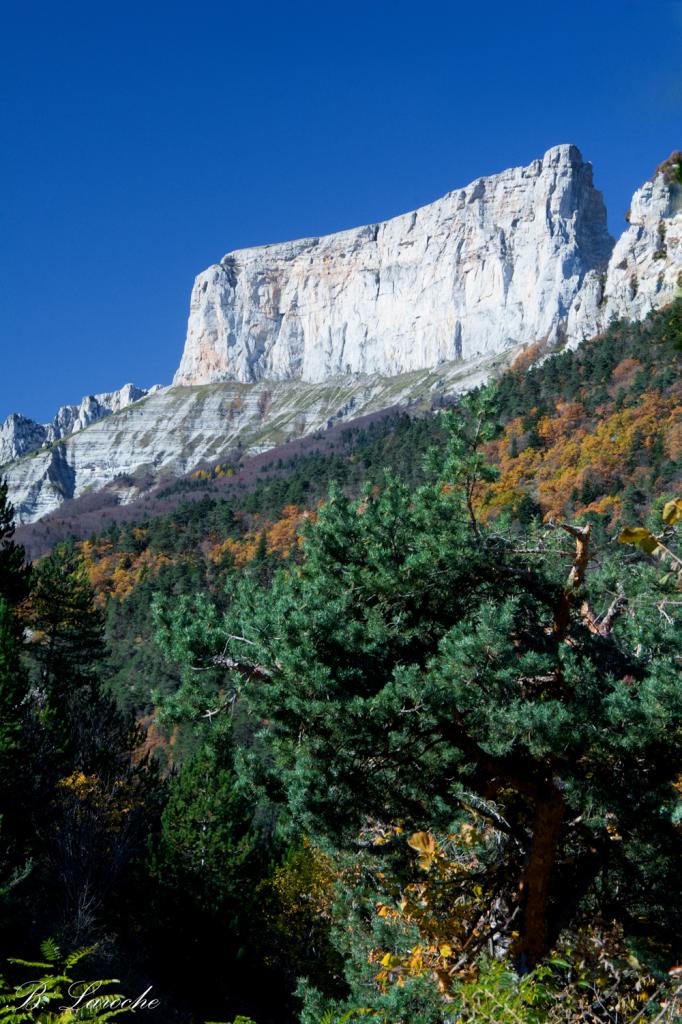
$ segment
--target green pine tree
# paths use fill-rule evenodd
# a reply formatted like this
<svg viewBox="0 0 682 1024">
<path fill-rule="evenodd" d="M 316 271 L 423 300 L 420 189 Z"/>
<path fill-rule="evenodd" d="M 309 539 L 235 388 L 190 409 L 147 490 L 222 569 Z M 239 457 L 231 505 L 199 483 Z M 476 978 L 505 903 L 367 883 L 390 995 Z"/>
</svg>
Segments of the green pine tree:
<svg viewBox="0 0 682 1024">
<path fill-rule="evenodd" d="M 25 550 L 14 542 L 13 508 L 9 501 L 6 482 L 0 479 L 0 848 L 0 901 L 25 879 L 31 868 L 30 832 L 27 828 L 24 802 L 31 773 L 29 751 L 26 744 L 26 700 L 28 683 L 21 661 L 23 626 L 17 615 L 17 606 L 26 596 L 30 578 L 30 570 L 25 561 Z"/>
<path fill-rule="evenodd" d="M 140 870 L 148 836 L 156 830 L 162 789 L 155 766 L 141 753 L 144 736 L 131 714 L 122 714 L 109 694 L 103 621 L 78 551 L 69 544 L 57 547 L 33 572 L 31 592 L 22 612 L 30 637 L 27 660 L 33 683 L 30 710 L 30 740 L 33 767 L 30 789 L 23 794 L 25 816 L 39 840 L 40 886 L 35 900 L 41 909 L 45 931 L 62 933 L 69 944 L 92 941 L 100 935 L 104 920 L 121 925 L 122 895 L 131 875 Z"/>
<path fill-rule="evenodd" d="M 30 566 L 26 563 L 25 550 L 13 540 L 15 532 L 14 517 L 14 509 L 8 497 L 8 486 L 6 481 L 0 477 L 0 594 L 12 607 L 18 604 L 27 596 L 30 573 Z"/>
<path fill-rule="evenodd" d="M 679 635 L 662 626 L 654 651 L 642 642 L 649 625 L 630 622 L 625 640 L 619 634 L 620 597 L 598 617 L 586 600 L 589 528 L 568 528 L 577 548 L 567 580 L 560 555 L 516 553 L 513 544 L 476 522 L 476 487 L 487 470 L 475 448 L 480 435 L 477 415 L 463 428 L 453 419 L 449 452 L 438 481 L 414 491 L 392 478 L 381 491 L 368 487 L 358 503 L 334 490 L 307 537 L 303 565 L 277 573 L 268 592 L 248 581 L 236 591 L 224 620 L 208 603 L 180 611 L 170 629 L 176 653 L 228 669 L 230 686 L 257 721 L 266 722 L 272 751 L 271 794 L 281 794 L 302 830 L 351 850 L 369 822 L 404 821 L 414 830 L 447 830 L 469 801 L 487 808 L 501 839 L 489 866 L 490 899 L 516 910 L 513 948 L 519 967 L 533 966 L 588 904 L 654 941 L 680 943 L 682 937 L 674 909 L 682 895 L 677 865 L 682 843 L 672 821 L 679 799 L 674 787 L 682 750 L 682 710 L 678 681 Z M 184 690 L 185 707 L 207 705 L 210 695 L 188 681 Z"/>
</svg>

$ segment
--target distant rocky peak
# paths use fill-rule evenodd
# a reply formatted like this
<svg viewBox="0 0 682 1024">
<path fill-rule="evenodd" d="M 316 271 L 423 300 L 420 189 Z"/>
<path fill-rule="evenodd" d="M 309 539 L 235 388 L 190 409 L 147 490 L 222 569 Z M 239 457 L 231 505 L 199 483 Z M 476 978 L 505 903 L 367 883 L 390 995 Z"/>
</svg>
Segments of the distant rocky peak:
<svg viewBox="0 0 682 1024">
<path fill-rule="evenodd" d="M 41 448 L 47 441 L 47 427 L 17 413 L 11 413 L 0 426 L 0 465 L 9 463 L 32 451 Z"/>
<path fill-rule="evenodd" d="M 20 414 L 12 413 L 0 426 L 0 466 L 11 462 L 27 454 L 84 429 L 93 423 L 126 407 L 159 390 L 158 384 L 150 389 L 140 388 L 132 384 L 127 384 L 115 392 L 85 396 L 78 405 L 67 405 L 60 407 L 54 418 L 47 424 L 40 424 Z"/>
</svg>

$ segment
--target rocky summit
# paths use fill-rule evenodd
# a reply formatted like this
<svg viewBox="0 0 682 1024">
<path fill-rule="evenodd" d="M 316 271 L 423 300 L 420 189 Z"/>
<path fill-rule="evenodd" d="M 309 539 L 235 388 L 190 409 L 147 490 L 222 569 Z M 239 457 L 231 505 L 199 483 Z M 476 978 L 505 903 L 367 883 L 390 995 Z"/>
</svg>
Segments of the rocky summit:
<svg viewBox="0 0 682 1024">
<path fill-rule="evenodd" d="M 604 199 L 593 183 L 592 169 L 574 145 L 560 145 L 529 165 L 479 179 L 420 209 L 385 222 L 322 237 L 235 251 L 197 277 L 192 294 L 186 344 L 172 387 L 146 392 L 129 385 L 117 392 L 85 398 L 80 406 L 66 406 L 45 426 L 14 413 L 0 428 L 0 463 L 21 523 L 33 521 L 71 498 L 118 482 L 119 501 L 129 501 L 161 476 L 183 473 L 234 452 L 258 452 L 336 421 L 441 392 L 464 391 L 497 371 L 525 346 L 575 345 L 601 331 L 614 319 L 640 319 L 673 299 L 682 286 L 682 188 L 677 153 L 634 195 L 625 232 L 615 243 L 607 231 Z"/>
</svg>

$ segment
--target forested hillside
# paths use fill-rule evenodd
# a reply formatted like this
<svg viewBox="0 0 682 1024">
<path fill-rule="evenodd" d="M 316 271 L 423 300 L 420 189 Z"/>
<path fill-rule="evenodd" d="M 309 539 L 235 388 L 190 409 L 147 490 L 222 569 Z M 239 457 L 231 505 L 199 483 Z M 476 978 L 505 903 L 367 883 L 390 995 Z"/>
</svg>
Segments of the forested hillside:
<svg viewBox="0 0 682 1024">
<path fill-rule="evenodd" d="M 603 337 L 532 365 L 533 352 L 499 381 L 440 413 L 397 414 L 342 432 L 326 450 L 275 460 L 253 484 L 221 497 L 212 485 L 245 472 L 238 462 L 211 467 L 173 487 L 188 499 L 168 514 L 112 526 L 88 539 L 66 542 L 30 567 L 14 537 L 5 488 L 0 490 L 0 924 L 3 947 L 30 961 L 48 938 L 67 953 L 93 946 L 78 977 L 119 977 L 160 999 L 157 1019 L 197 1024 L 245 1015 L 260 1024 L 504 1022 L 674 1020 L 680 1011 L 682 804 L 681 616 L 682 544 L 682 305 L 678 303 L 638 324 L 614 324 Z M 44 973 L 61 971 L 58 950 L 46 946 Z"/>
<path fill-rule="evenodd" d="M 674 340 L 679 332 L 679 306 L 639 324 L 617 325 L 604 337 L 530 367 L 522 365 L 500 378 L 487 414 L 498 427 L 481 450 L 499 473 L 477 496 L 481 518 L 491 520 L 506 512 L 525 524 L 548 517 L 589 518 L 600 537 L 615 537 L 621 524 L 643 521 L 658 497 L 682 491 L 682 374 Z M 402 412 L 362 428 L 344 429 L 332 450 L 262 464 L 259 472 L 267 478 L 228 500 L 201 492 L 216 478 L 239 475 L 239 467 L 217 465 L 174 486 L 198 499 L 184 504 L 172 514 L 111 530 L 80 545 L 100 606 L 105 607 L 121 699 L 129 692 L 135 708 L 149 710 L 148 661 L 160 657 L 151 644 L 150 598 L 157 592 L 174 594 L 214 588 L 222 573 L 255 559 L 273 564 L 296 549 L 299 529 L 325 499 L 332 480 L 350 496 L 358 495 L 366 479 L 381 485 L 389 468 L 413 487 L 426 481 L 424 460 L 428 450 L 443 452 L 447 437 L 440 413 L 414 417 Z"/>
</svg>

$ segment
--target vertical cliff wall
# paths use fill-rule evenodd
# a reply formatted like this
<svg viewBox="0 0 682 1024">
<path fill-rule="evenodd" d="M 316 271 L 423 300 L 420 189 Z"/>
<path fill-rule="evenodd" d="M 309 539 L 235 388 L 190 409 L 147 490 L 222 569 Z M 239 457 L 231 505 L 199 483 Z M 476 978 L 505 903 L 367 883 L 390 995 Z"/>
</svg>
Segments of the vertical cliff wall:
<svg viewBox="0 0 682 1024">
<path fill-rule="evenodd" d="M 319 381 L 337 374 L 378 373 L 393 375 L 457 359 L 467 361 L 545 338 L 555 340 L 565 328 L 570 309 L 589 271 L 604 271 L 614 244 L 608 232 L 602 195 L 593 186 L 592 169 L 574 145 L 562 145 L 549 150 L 541 160 L 472 183 L 417 211 L 380 223 L 323 237 L 236 251 L 198 276 L 193 289 L 186 344 L 174 384 L 197 384 L 223 380 L 250 382 L 262 379 Z"/>
<path fill-rule="evenodd" d="M 676 152 L 658 168 L 654 177 L 635 192 L 627 216 L 628 225 L 615 246 L 605 273 L 590 272 L 575 301 L 568 318 L 567 332 L 570 343 L 574 345 L 603 331 L 613 319 L 641 320 L 651 311 L 668 303 L 677 295 L 682 293 L 682 152 Z"/>
</svg>

